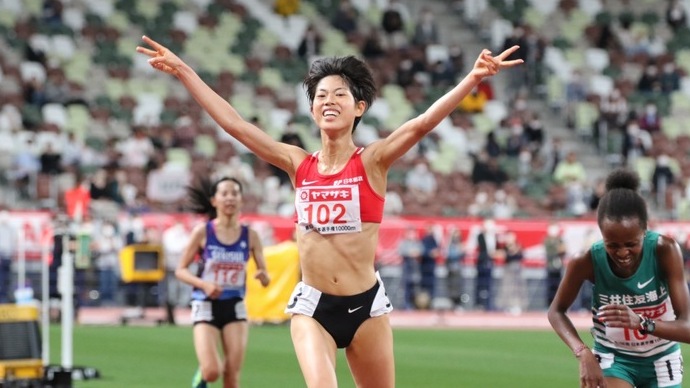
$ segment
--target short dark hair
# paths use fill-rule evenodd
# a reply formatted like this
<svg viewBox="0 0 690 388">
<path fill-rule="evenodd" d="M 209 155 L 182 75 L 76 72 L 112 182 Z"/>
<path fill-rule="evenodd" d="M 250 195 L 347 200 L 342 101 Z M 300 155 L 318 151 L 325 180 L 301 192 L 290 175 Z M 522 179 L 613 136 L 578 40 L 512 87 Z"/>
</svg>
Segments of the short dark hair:
<svg viewBox="0 0 690 388">
<path fill-rule="evenodd" d="M 310 106 L 312 106 L 316 92 L 316 88 L 319 82 L 324 78 L 328 76 L 335 75 L 340 76 L 348 86 L 357 103 L 359 101 L 364 101 L 366 105 L 366 109 L 370 108 L 377 93 L 376 86 L 371 68 L 362 60 L 352 56 L 345 56 L 343 57 L 330 57 L 318 59 L 313 62 L 303 82 L 304 86 Z M 362 117 L 357 117 L 354 122 L 353 131 L 354 131 Z"/>
<path fill-rule="evenodd" d="M 611 172 L 607 177 L 605 186 L 606 188 L 606 194 L 600 200 L 597 211 L 597 220 L 600 227 L 604 219 L 608 219 L 619 223 L 622 219 L 637 218 L 642 228 L 646 230 L 648 222 L 648 213 L 646 203 L 643 197 L 638 192 L 640 185 L 640 179 L 638 174 L 630 170 L 623 168 L 618 168 Z"/>
<path fill-rule="evenodd" d="M 238 179 L 231 177 L 223 177 L 214 182 L 213 182 L 208 178 L 204 177 L 199 179 L 196 185 L 191 185 L 187 187 L 187 191 L 191 210 L 196 213 L 201 214 L 206 214 L 211 219 L 217 218 L 217 212 L 210 199 L 216 194 L 219 184 L 225 181 L 231 181 L 237 184 L 241 193 L 243 189 L 242 184 Z"/>
</svg>

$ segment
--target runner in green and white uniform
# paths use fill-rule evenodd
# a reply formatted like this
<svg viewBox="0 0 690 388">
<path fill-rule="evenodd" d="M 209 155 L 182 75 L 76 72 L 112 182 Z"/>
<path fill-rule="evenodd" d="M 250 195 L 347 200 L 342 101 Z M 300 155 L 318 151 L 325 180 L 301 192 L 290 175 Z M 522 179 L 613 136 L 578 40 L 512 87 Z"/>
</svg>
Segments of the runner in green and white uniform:
<svg viewBox="0 0 690 388">
<path fill-rule="evenodd" d="M 680 386 L 682 376 L 682 356 L 677 342 L 642 333 L 637 329 L 606 326 L 603 322 L 598 319 L 599 308 L 609 304 L 622 304 L 628 306 L 637 314 L 656 320 L 671 321 L 675 320 L 675 315 L 668 291 L 668 282 L 659 276 L 660 272 L 656 253 L 659 234 L 648 230 L 644 237 L 641 260 L 638 269 L 632 276 L 625 278 L 618 277 L 608 264 L 608 259 L 603 240 L 592 245 L 591 253 L 594 264 L 594 283 L 592 300 L 593 326 L 592 331 L 595 341 L 593 352 L 597 357 L 605 375 L 619 378 L 628 382 L 635 386 L 646 386 L 643 382 L 657 380 L 657 386 L 669 387 Z"/>
<path fill-rule="evenodd" d="M 603 239 L 593 244 L 590 250 L 570 261 L 555 298 L 549 309 L 548 318 L 554 329 L 579 360 L 581 387 L 631 388 L 682 387 L 682 359 L 679 342 L 690 343 L 690 296 L 684 277 L 682 254 L 678 243 L 669 237 L 647 229 L 648 217 L 645 200 L 639 195 L 639 177 L 629 170 L 617 169 L 609 175 L 606 182 L 607 192 L 600 202 L 597 212 L 597 220 Z M 594 346 L 592 350 L 583 342 L 567 313 L 582 286 L 588 280 L 594 284 L 592 302 Z"/>
</svg>

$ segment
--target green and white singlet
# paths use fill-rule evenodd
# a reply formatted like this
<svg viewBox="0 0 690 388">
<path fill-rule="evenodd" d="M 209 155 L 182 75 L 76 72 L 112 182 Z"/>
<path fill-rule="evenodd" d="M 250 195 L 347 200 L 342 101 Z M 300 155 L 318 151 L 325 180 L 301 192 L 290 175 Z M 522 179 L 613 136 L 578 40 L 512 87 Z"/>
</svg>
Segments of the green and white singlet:
<svg viewBox="0 0 690 388">
<path fill-rule="evenodd" d="M 607 304 L 623 304 L 628 306 L 636 313 L 658 320 L 671 321 L 676 319 L 670 298 L 667 281 L 661 278 L 661 272 L 658 266 L 656 250 L 659 236 L 657 232 L 647 231 L 644 237 L 641 262 L 635 274 L 627 278 L 621 278 L 614 274 L 608 261 L 603 241 L 598 241 L 592 245 L 591 251 L 594 268 L 594 283 L 592 297 L 593 326 L 592 331 L 595 341 L 595 349 L 604 352 L 615 352 L 621 354 L 638 357 L 645 357 L 668 354 L 681 348 L 677 342 L 659 338 L 648 334 L 642 334 L 637 330 L 626 328 L 614 328 L 605 326 L 597 317 L 597 313 L 600 307 Z"/>
</svg>

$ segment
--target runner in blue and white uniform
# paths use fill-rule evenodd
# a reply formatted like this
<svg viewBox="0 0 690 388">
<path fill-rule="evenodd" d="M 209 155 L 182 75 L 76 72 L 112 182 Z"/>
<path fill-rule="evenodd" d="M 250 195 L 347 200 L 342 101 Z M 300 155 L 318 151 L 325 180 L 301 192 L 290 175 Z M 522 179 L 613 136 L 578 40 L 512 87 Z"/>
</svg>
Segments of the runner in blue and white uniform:
<svg viewBox="0 0 690 388">
<path fill-rule="evenodd" d="M 250 257 L 255 260 L 257 271 L 255 276 L 265 288 L 270 281 L 266 268 L 261 241 L 256 231 L 239 222 L 239 215 L 242 203 L 242 184 L 234 178 L 223 178 L 213 184 L 203 180 L 199 187 L 190 187 L 190 196 L 196 212 L 209 215 L 208 221 L 195 227 L 175 275 L 182 281 L 193 286 L 192 299 L 192 313 L 194 344 L 199 364 L 199 368 L 193 379 L 192 387 L 201 388 L 223 376 L 225 388 L 239 386 L 239 377 L 248 338 L 247 315 L 244 300 L 246 289 L 246 269 Z M 188 270 L 198 253 L 200 257 L 197 275 Z M 224 353 L 221 358 L 217 351 L 219 339 Z"/>
</svg>

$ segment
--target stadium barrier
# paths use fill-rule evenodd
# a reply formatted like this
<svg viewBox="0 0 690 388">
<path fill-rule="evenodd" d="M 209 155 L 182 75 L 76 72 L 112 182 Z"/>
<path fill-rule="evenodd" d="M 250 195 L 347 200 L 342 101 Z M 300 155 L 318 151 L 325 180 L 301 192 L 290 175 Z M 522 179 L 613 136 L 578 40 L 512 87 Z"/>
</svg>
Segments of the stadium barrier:
<svg viewBox="0 0 690 388">
<path fill-rule="evenodd" d="M 595 220 L 564 219 L 560 220 L 540 219 L 512 219 L 510 220 L 495 220 L 499 235 L 503 232 L 512 231 L 525 249 L 525 258 L 524 263 L 525 267 L 542 268 L 545 262 L 544 250 L 542 245 L 548 226 L 553 222 L 558 222 L 567 248 L 567 256 L 572 256 L 589 247 L 590 243 L 601 238 Z M 401 263 L 397 248 L 400 240 L 408 227 L 414 227 L 421 231 L 434 224 L 439 231 L 441 242 L 446 240 L 450 229 L 455 228 L 460 231 L 467 255 L 465 263 L 472 266 L 476 258 L 476 237 L 482 225 L 482 219 L 464 218 L 419 217 L 393 217 L 385 216 L 381 226 L 381 230 L 377 252 L 377 262 L 382 265 L 395 265 Z M 41 237 L 52 232 L 52 218 L 49 212 L 11 212 L 10 223 L 18 230 L 22 230 L 23 242 L 23 251 L 28 261 L 39 260 L 41 252 Z M 290 218 L 249 214 L 242 216 L 242 221 L 251 224 L 265 240 L 263 244 L 267 246 L 292 239 L 294 234 L 294 220 Z M 178 221 L 190 228 L 204 220 L 200 216 L 184 213 L 148 213 L 140 215 L 144 226 L 150 235 L 162 235 L 163 231 Z M 654 229 L 685 241 L 690 233 L 690 222 L 661 221 L 649 225 Z M 121 217 L 121 225 L 125 225 L 129 216 L 123 213 Z"/>
</svg>

